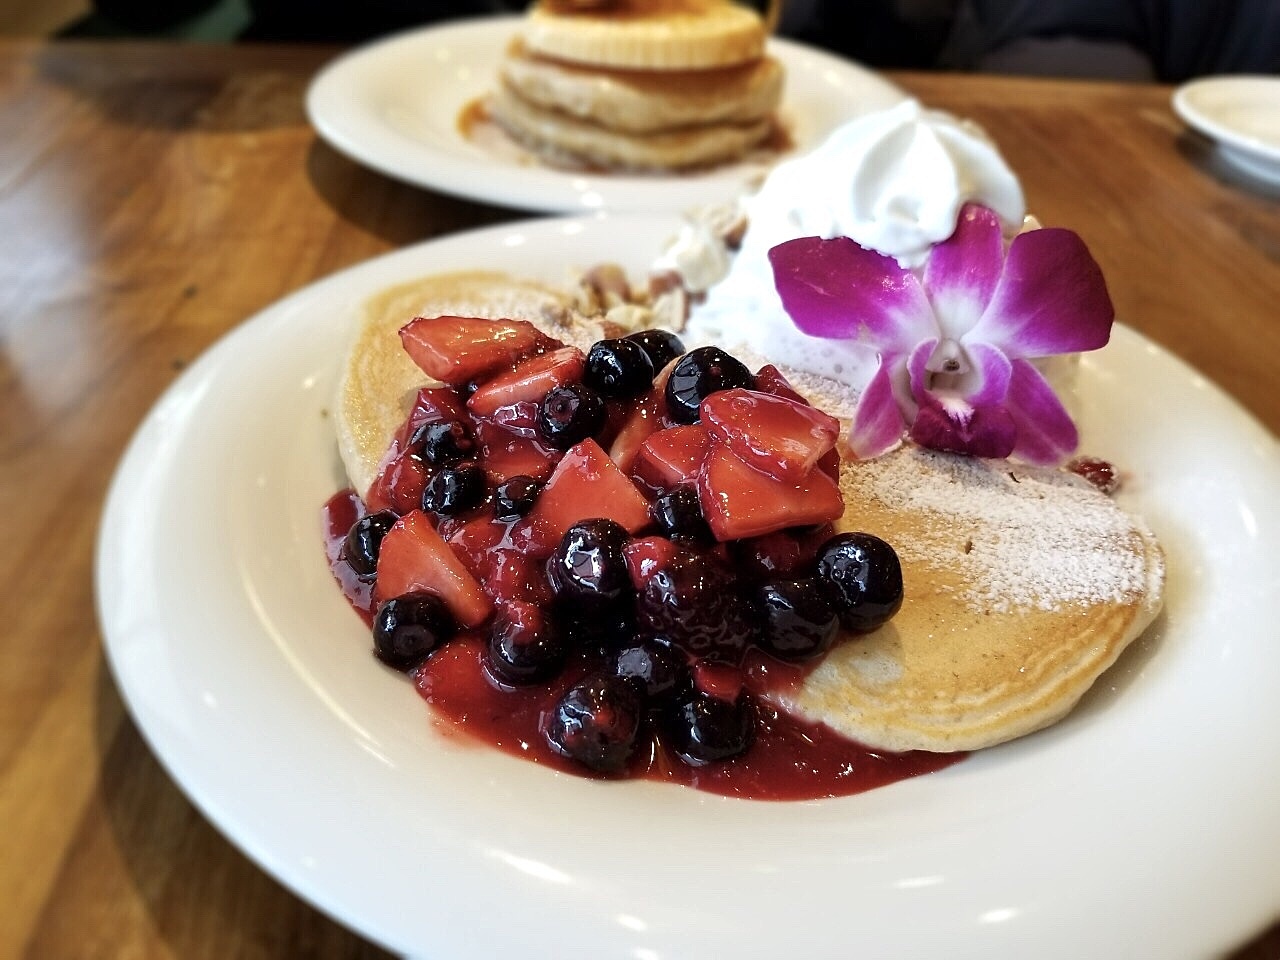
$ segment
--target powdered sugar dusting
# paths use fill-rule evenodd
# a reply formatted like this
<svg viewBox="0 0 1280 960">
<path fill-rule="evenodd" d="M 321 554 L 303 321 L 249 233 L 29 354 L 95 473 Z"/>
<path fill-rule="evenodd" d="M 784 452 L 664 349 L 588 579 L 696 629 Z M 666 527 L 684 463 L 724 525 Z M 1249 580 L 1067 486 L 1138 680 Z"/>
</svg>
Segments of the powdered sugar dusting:
<svg viewBox="0 0 1280 960">
<path fill-rule="evenodd" d="M 1064 606 L 1134 601 L 1147 589 L 1147 560 L 1136 522 L 1083 480 L 1063 471 L 933 452 L 910 446 L 871 462 L 848 464 L 841 478 L 848 511 L 856 515 L 858 503 L 874 497 L 890 509 L 911 511 L 924 516 L 921 534 L 911 542 L 893 544 L 904 561 L 953 571 L 966 586 L 960 599 L 976 609 L 1003 612 L 1019 608 L 1055 609 Z"/>
</svg>

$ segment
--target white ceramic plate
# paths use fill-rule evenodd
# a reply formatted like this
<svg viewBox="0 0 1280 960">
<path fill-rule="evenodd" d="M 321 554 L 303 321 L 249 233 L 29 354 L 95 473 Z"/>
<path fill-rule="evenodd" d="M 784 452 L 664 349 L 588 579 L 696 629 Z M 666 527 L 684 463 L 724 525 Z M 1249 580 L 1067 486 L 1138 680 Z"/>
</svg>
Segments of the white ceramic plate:
<svg viewBox="0 0 1280 960">
<path fill-rule="evenodd" d="M 521 18 L 501 16 L 421 29 L 359 48 L 328 65 L 312 82 L 306 100 L 309 118 L 323 139 L 358 162 L 410 183 L 490 203 L 535 211 L 579 213 L 603 209 L 653 212 L 679 210 L 714 201 L 732 201 L 766 169 L 758 163 L 729 164 L 707 172 L 673 176 L 570 173 L 516 157 L 511 150 L 496 150 L 466 138 L 457 121 L 463 107 L 494 88 L 501 57 Z M 782 114 L 799 152 L 815 147 L 831 130 L 860 113 L 894 104 L 906 95 L 898 88 L 865 68 L 830 54 L 776 37 L 769 46 L 786 68 L 787 79 Z"/>
<path fill-rule="evenodd" d="M 1221 76 L 1192 81 L 1177 88 L 1171 100 L 1175 111 L 1188 125 L 1216 141 L 1223 158 L 1250 175 L 1269 182 L 1280 184 L 1280 77 L 1258 76 Z"/>
<path fill-rule="evenodd" d="M 1133 471 L 1125 501 L 1143 511 L 1169 551 L 1168 610 L 1072 715 L 1052 729 L 973 756 L 944 771 L 848 798 L 791 804 L 738 801 L 665 784 L 590 782 L 446 738 L 406 679 L 375 664 L 366 632 L 331 580 L 322 551 L 320 504 L 344 484 L 328 416 L 342 352 L 361 302 L 379 289 L 428 272 L 483 265 L 554 279 L 605 254 L 639 272 L 676 224 L 669 218 L 614 217 L 535 221 L 455 236 L 383 256 L 307 287 L 236 328 L 190 367 L 154 407 L 129 447 L 109 495 L 97 550 L 98 602 L 109 660 L 132 715 L 172 776 L 221 831 L 288 886 L 351 927 L 397 951 L 444 960 L 514 956 L 525 958 L 889 957 L 1006 958 L 1204 958 L 1248 936 L 1280 907 L 1280 838 L 1273 805 L 1280 794 L 1280 651 L 1274 629 L 1280 574 L 1273 536 L 1280 527 L 1280 457 L 1275 440 L 1205 379 L 1125 327 L 1081 368 L 1086 448 Z"/>
</svg>

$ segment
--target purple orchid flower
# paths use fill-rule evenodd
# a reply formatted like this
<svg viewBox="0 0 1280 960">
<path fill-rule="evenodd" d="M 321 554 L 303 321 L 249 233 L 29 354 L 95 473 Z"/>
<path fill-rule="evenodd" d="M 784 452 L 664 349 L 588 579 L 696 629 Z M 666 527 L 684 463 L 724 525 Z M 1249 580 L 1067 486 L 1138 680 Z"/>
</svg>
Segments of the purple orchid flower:
<svg viewBox="0 0 1280 960">
<path fill-rule="evenodd" d="M 1050 386 L 1030 360 L 1060 353 L 1097 349 L 1108 341 L 1114 312 L 1101 271 L 1076 233 L 1064 229 L 1044 228 L 1017 235 L 1006 252 L 998 219 L 990 209 L 972 204 L 963 207 L 953 236 L 933 247 L 921 277 L 891 258 L 863 248 L 850 239 L 797 238 L 770 249 L 769 255 L 781 301 L 798 329 L 814 337 L 856 340 L 879 352 L 880 366 L 859 399 L 848 441 L 859 458 L 877 457 L 900 442 L 905 430 L 919 445 L 986 458 L 1016 457 L 1031 463 L 1058 463 L 1076 449 L 1077 429 Z"/>
</svg>

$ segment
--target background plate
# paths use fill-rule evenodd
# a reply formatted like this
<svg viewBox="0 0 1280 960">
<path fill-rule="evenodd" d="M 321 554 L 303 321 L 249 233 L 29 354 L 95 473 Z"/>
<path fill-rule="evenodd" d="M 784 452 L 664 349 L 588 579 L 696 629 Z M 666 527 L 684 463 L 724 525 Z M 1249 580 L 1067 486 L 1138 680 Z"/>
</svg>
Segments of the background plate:
<svg viewBox="0 0 1280 960">
<path fill-rule="evenodd" d="M 521 163 L 470 141 L 459 130 L 458 117 L 464 106 L 495 87 L 500 58 L 520 23 L 520 17 L 500 16 L 426 28 L 380 41 L 343 55 L 319 73 L 308 90 L 306 106 L 313 125 L 326 141 L 358 162 L 406 182 L 489 203 L 536 211 L 578 213 L 599 209 L 638 211 L 678 211 L 709 202 L 733 200 L 766 169 L 761 164 L 736 164 L 684 175 L 637 175 L 572 173 L 535 163 Z M 860 113 L 892 105 L 907 94 L 866 68 L 822 51 L 776 37 L 768 49 L 783 62 L 787 75 L 782 112 L 798 152 L 814 148 L 836 127 Z"/>
<path fill-rule="evenodd" d="M 1280 458 L 1275 440 L 1205 379 L 1125 327 L 1081 366 L 1082 430 L 1088 452 L 1111 458 L 1132 474 L 1123 500 L 1144 513 L 1168 550 L 1168 609 L 1065 721 L 1041 733 L 979 753 L 946 770 L 845 799 L 790 804 L 740 801 L 664 784 L 591 782 L 457 742 L 436 728 L 408 681 L 372 660 L 367 634 L 330 579 L 320 540 L 319 505 L 344 483 L 328 414 L 346 342 L 363 299 L 384 287 L 428 272 L 485 265 L 553 279 L 604 256 L 640 272 L 676 224 L 672 218 L 613 217 L 529 222 L 464 234 L 395 252 L 302 289 L 232 331 L 177 379 L 138 430 L 112 484 L 97 548 L 98 600 L 108 658 L 132 715 L 173 778 L 230 839 L 300 895 L 390 949 L 445 960 L 502 956 L 624 958 L 786 957 L 1109 958 L 1200 958 L 1220 952 L 1268 921 L 1280 900 L 1280 833 L 1274 829 L 1274 798 L 1280 794 L 1280 650 L 1274 630 L 1280 575 L 1273 534 L 1280 528 Z"/>
<path fill-rule="evenodd" d="M 1272 183 L 1280 183 L 1280 77 L 1250 76 L 1221 76 L 1192 81 L 1175 89 L 1172 101 L 1175 111 L 1188 125 L 1218 142 L 1221 155 L 1235 166 L 1256 177 Z"/>
</svg>

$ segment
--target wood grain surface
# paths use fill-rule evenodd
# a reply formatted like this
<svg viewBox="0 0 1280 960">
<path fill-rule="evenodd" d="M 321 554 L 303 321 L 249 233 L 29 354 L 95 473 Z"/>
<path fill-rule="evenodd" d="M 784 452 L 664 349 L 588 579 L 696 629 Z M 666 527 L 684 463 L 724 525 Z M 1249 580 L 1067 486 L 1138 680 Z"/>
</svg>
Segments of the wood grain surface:
<svg viewBox="0 0 1280 960">
<path fill-rule="evenodd" d="M 92 545 L 111 472 L 132 431 L 164 388 L 212 341 L 242 319 L 319 276 L 406 243 L 519 215 L 397 184 L 345 159 L 320 142 L 304 118 L 301 95 L 332 49 L 47 44 L 0 41 L 0 533 L 0 582 L 4 583 L 0 700 L 0 957 L 163 958 L 376 957 L 383 952 L 294 897 L 222 838 L 167 777 L 125 712 L 102 654 L 92 592 Z M 1170 112 L 1166 87 L 907 74 L 896 79 L 930 103 L 972 117 L 987 127 L 1025 182 L 1030 206 L 1047 223 L 1070 225 L 1082 234 L 1105 270 L 1120 317 L 1221 384 L 1274 433 L 1280 431 L 1280 314 L 1280 204 L 1277 195 L 1233 179 Z M 1280 957 L 1280 933 L 1273 929 L 1235 955 L 1238 960 Z"/>
</svg>

